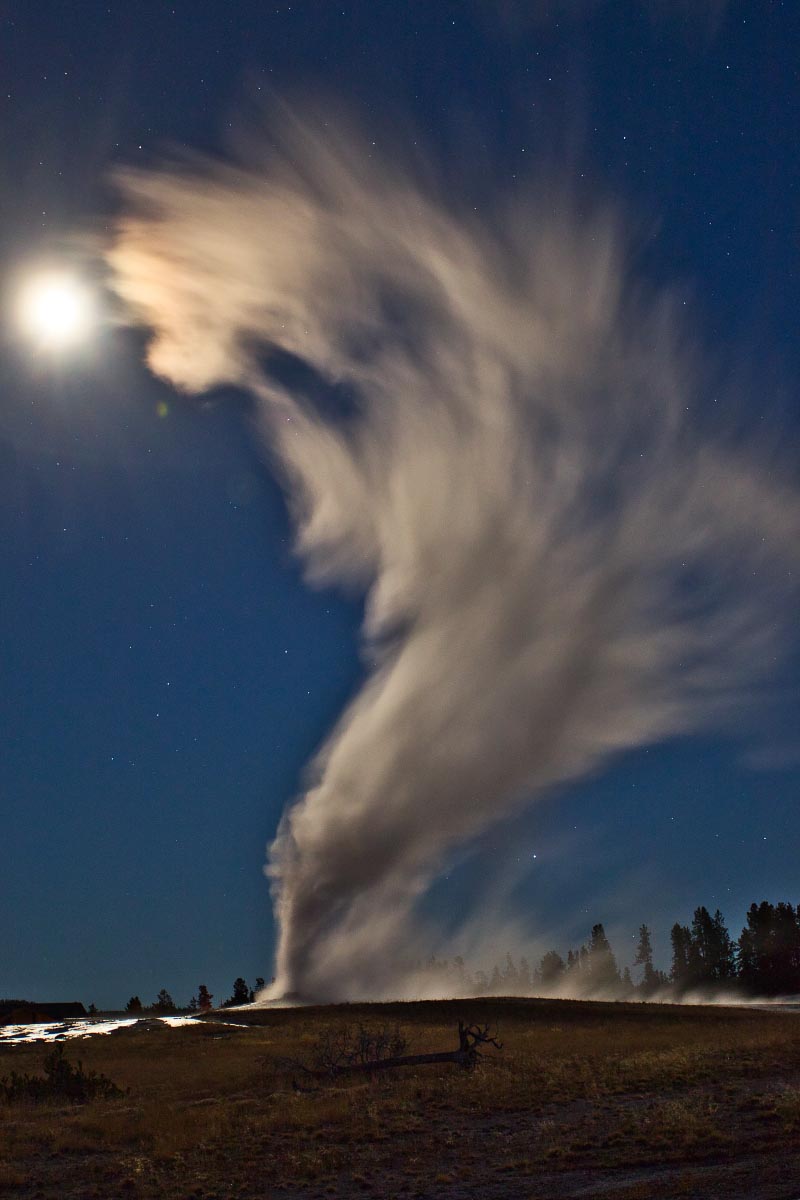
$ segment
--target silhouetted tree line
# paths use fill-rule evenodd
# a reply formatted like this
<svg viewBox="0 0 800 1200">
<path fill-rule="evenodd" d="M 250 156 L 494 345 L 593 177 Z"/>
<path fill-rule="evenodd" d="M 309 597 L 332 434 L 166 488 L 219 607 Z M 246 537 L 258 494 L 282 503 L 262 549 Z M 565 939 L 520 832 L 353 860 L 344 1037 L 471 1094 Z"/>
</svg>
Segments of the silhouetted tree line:
<svg viewBox="0 0 800 1200">
<path fill-rule="evenodd" d="M 683 991 L 734 985 L 749 995 L 773 996 L 800 993 L 800 904 L 795 909 L 790 902 L 750 904 L 745 923 L 737 942 L 732 940 L 719 909 L 712 917 L 704 906 L 696 909 L 690 926 L 673 925 L 671 933 L 672 951 L 671 979 L 675 987 Z"/>
<path fill-rule="evenodd" d="M 651 932 L 646 924 L 640 925 L 633 964 L 636 979 L 627 966 L 621 971 L 602 924 L 594 924 L 588 942 L 568 952 L 565 960 L 556 950 L 548 951 L 534 967 L 524 956 L 515 961 L 511 954 L 489 972 L 470 973 L 460 955 L 452 960 L 429 959 L 426 964 L 417 964 L 417 971 L 435 976 L 450 988 L 472 994 L 514 995 L 544 991 L 608 996 L 621 999 L 651 996 L 667 989 L 679 995 L 694 991 L 738 990 L 754 997 L 800 994 L 800 904 L 760 902 L 749 907 L 745 925 L 737 942 L 732 938 L 719 909 L 712 916 L 705 907 L 696 908 L 690 925 L 675 924 L 671 931 L 672 962 L 669 975 L 654 966 Z"/>
<path fill-rule="evenodd" d="M 620 998 L 648 988 L 653 991 L 667 983 L 667 977 L 653 968 L 650 935 L 646 926 L 641 926 L 636 961 L 643 966 L 643 982 L 636 986 L 627 967 L 621 973 L 602 924 L 593 925 L 588 943 L 568 952 L 566 958 L 554 950 L 548 951 L 533 967 L 524 955 L 517 962 L 509 952 L 502 965 L 495 965 L 490 972 L 480 970 L 470 975 L 462 958 L 457 956 L 452 962 L 431 958 L 424 966 L 418 965 L 423 971 L 446 977 L 451 985 L 473 994 L 524 994 L 534 992 L 578 992 L 582 994 L 609 994 Z"/>
<path fill-rule="evenodd" d="M 568 951 L 565 959 L 555 950 L 548 951 L 535 965 L 524 956 L 515 959 L 510 953 L 489 971 L 470 972 L 461 955 L 447 961 L 435 958 L 414 964 L 410 973 L 436 980 L 435 986 L 456 994 L 491 994 L 500 995 L 558 993 L 619 998 L 644 998 L 666 990 L 679 995 L 695 991 L 738 991 L 751 996 L 800 995 L 800 904 L 763 902 L 750 905 L 739 939 L 734 941 L 718 908 L 712 916 L 706 907 L 697 907 L 689 925 L 674 924 L 670 934 L 672 957 L 669 975 L 654 966 L 651 930 L 643 923 L 639 928 L 632 970 L 620 968 L 602 924 L 593 924 L 588 942 Z M 204 1012 L 213 1007 L 213 996 L 203 983 L 185 1008 L 179 1008 L 166 988 L 161 990 L 152 1004 L 146 1007 L 136 994 L 130 998 L 125 1008 L 130 1014 L 148 1013 L 166 1015 L 181 1012 Z M 224 1008 L 250 1003 L 266 983 L 260 976 L 252 987 L 240 976 L 233 983 L 232 994 L 219 1006 Z"/>
<path fill-rule="evenodd" d="M 200 984 L 197 992 L 185 1007 L 180 1008 L 166 989 L 161 989 L 153 1003 L 145 1006 L 138 995 L 131 996 L 126 1005 L 126 1011 L 134 1015 L 143 1014 L 164 1015 L 209 1011 L 213 1006 L 213 995 L 205 984 Z M 250 988 L 244 978 L 238 977 L 234 982 L 231 996 L 221 1003 L 220 1007 L 230 1007 L 253 1002 L 257 993 L 266 986 L 263 977 L 256 977 L 254 988 Z"/>
</svg>

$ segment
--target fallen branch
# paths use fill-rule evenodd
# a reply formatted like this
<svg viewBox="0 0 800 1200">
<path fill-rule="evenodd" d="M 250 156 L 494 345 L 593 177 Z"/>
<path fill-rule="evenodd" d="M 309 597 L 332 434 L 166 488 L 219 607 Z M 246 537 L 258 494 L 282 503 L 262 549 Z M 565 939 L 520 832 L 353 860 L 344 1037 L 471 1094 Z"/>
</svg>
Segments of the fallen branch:
<svg viewBox="0 0 800 1200">
<path fill-rule="evenodd" d="M 306 1078 L 317 1080 L 358 1073 L 372 1074 L 381 1071 L 405 1067 L 416 1067 L 426 1065 L 451 1063 L 467 1070 L 474 1069 L 482 1057 L 482 1047 L 489 1045 L 502 1051 L 502 1044 L 489 1032 L 489 1026 L 467 1026 L 459 1020 L 459 1046 L 457 1050 L 408 1055 L 395 1055 L 377 1058 L 367 1061 L 355 1061 L 344 1052 L 345 1061 L 328 1061 L 324 1067 L 313 1069 L 295 1061 L 291 1065 L 302 1070 Z M 294 1089 L 300 1091 L 308 1090 L 293 1081 Z"/>
</svg>

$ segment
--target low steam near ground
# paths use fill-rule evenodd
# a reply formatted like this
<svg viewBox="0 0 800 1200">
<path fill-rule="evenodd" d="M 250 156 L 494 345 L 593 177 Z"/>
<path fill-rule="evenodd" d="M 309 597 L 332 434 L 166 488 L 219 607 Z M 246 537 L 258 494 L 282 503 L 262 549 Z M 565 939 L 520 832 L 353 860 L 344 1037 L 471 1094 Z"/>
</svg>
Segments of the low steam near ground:
<svg viewBox="0 0 800 1200">
<path fill-rule="evenodd" d="M 280 113 L 235 162 L 196 161 L 122 174 L 124 210 L 107 256 L 116 290 L 133 320 L 153 330 L 147 357 L 152 370 L 191 394 L 232 383 L 257 398 L 262 436 L 286 491 L 310 582 L 363 590 L 369 676 L 309 768 L 305 790 L 284 815 L 267 862 L 280 934 L 274 993 L 332 998 L 402 994 L 401 975 L 420 940 L 418 902 L 452 855 L 562 782 L 576 779 L 627 749 L 726 720 L 781 653 L 797 577 L 800 499 L 766 454 L 746 453 L 728 431 L 708 425 L 701 358 L 676 319 L 673 303 L 632 277 L 620 218 L 607 208 L 579 205 L 562 181 L 538 180 L 525 199 L 497 197 L 489 212 L 462 211 L 429 163 L 423 172 L 404 165 L 400 146 L 382 154 L 349 122 Z M 293 357 L 350 401 L 339 416 L 281 381 L 268 360 L 277 351 Z"/>
</svg>

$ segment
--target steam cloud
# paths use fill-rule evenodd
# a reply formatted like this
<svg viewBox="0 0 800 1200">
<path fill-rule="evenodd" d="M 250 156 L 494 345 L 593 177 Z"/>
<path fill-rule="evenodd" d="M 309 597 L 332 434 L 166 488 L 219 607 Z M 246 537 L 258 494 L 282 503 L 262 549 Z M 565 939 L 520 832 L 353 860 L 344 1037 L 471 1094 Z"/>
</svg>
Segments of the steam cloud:
<svg viewBox="0 0 800 1200">
<path fill-rule="evenodd" d="M 329 998 L 392 991 L 392 978 L 381 976 L 411 927 L 417 902 L 453 851 L 524 808 L 544 789 L 596 769 L 614 753 L 723 719 L 778 656 L 797 566 L 800 502 L 765 460 L 707 427 L 697 355 L 677 326 L 670 297 L 648 294 L 630 275 L 618 223 L 608 211 L 582 212 L 564 189 L 543 189 L 482 219 L 444 199 L 445 187 L 383 155 L 347 124 L 304 123 L 285 116 L 239 166 L 202 161 L 122 175 L 126 209 L 107 255 L 116 289 L 135 320 L 153 329 L 147 360 L 154 371 L 190 393 L 232 382 L 258 396 L 264 433 L 285 483 L 309 577 L 319 584 L 355 584 L 364 591 L 371 673 L 312 766 L 307 791 L 286 811 L 268 857 L 280 934 L 275 990 Z M 262 360 L 278 348 L 355 397 L 354 411 L 337 417 L 279 381 Z"/>
</svg>

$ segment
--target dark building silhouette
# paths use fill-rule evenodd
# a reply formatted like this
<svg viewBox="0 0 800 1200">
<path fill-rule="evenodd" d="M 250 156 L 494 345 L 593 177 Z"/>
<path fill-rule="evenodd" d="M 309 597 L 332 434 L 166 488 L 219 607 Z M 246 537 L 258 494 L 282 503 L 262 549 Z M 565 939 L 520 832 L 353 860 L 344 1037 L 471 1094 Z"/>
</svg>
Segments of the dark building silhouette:
<svg viewBox="0 0 800 1200">
<path fill-rule="evenodd" d="M 88 1013 L 81 1002 L 38 1002 L 16 999 L 0 1000 L 0 1024 L 13 1024 L 64 1020 L 85 1017 Z"/>
</svg>

